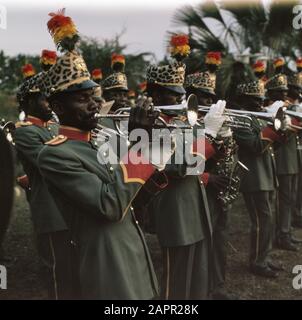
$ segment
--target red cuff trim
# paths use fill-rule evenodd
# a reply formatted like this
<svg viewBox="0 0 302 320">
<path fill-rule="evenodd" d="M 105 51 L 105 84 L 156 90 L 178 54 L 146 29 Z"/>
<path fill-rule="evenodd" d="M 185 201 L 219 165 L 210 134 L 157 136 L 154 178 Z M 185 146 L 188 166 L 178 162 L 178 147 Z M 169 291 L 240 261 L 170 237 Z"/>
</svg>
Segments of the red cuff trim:
<svg viewBox="0 0 302 320">
<path fill-rule="evenodd" d="M 142 158 L 136 152 L 130 151 L 123 158 L 120 163 L 123 173 L 124 179 L 124 183 L 128 183 L 135 182 L 142 184 L 144 184 L 151 176 L 154 173 L 155 169 L 152 164 L 148 163 L 142 163 Z"/>
<path fill-rule="evenodd" d="M 211 143 L 205 138 L 203 138 L 205 137 L 194 140 L 192 147 L 192 154 L 194 155 L 198 155 L 205 159 L 206 160 L 210 158 L 216 153 L 215 149 Z M 204 151 L 203 149 L 204 147 Z"/>
<path fill-rule="evenodd" d="M 22 175 L 24 176 L 17 177 L 17 182 L 21 188 L 22 187 L 24 189 L 30 188 L 29 187 L 29 180 L 27 175 Z"/>
<path fill-rule="evenodd" d="M 301 124 L 299 120 L 297 118 L 293 117 L 291 119 L 291 123 L 296 126 L 301 126 Z"/>
<path fill-rule="evenodd" d="M 278 133 L 272 128 L 268 126 L 269 127 L 265 127 L 261 132 L 261 140 L 266 140 L 270 142 L 278 141 L 281 142 L 283 141 L 282 136 Z"/>
<path fill-rule="evenodd" d="M 202 183 L 206 186 L 207 186 L 209 180 L 209 176 L 210 174 L 206 172 L 204 172 L 204 173 L 200 175 L 200 179 Z"/>
</svg>

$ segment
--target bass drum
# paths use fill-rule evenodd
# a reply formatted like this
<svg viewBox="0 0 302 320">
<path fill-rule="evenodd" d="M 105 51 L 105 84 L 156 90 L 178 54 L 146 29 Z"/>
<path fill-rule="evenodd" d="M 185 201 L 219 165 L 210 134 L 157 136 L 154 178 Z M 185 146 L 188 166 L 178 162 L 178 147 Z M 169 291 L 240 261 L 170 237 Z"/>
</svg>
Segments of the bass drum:
<svg viewBox="0 0 302 320">
<path fill-rule="evenodd" d="M 14 159 L 13 155 L 12 146 L 8 141 L 4 132 L 0 129 L 0 255 L 1 253 L 1 248 L 10 220 L 13 203 L 14 191 Z"/>
</svg>

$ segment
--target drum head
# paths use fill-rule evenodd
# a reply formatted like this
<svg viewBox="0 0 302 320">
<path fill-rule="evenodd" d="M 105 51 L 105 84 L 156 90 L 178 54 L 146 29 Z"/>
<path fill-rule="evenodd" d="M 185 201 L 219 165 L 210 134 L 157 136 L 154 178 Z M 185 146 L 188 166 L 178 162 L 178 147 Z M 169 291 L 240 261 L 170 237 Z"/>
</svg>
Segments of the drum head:
<svg viewBox="0 0 302 320">
<path fill-rule="evenodd" d="M 0 129 L 0 247 L 3 240 L 9 224 L 13 204 L 14 186 L 14 165 L 12 147 L 6 138 L 4 132 Z"/>
</svg>

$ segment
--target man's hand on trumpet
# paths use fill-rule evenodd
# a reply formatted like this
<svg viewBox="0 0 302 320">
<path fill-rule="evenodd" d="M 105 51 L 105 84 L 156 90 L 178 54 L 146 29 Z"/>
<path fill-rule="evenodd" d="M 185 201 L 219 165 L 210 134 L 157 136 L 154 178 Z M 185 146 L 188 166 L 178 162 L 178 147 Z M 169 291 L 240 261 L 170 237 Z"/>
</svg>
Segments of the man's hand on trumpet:
<svg viewBox="0 0 302 320">
<path fill-rule="evenodd" d="M 143 96 L 138 102 L 136 106 L 130 110 L 130 114 L 128 128 L 129 136 L 132 130 L 137 129 L 142 129 L 147 131 L 148 135 L 148 140 L 144 141 L 142 135 L 141 146 L 141 153 L 144 158 L 149 160 L 149 161 L 154 167 L 160 171 L 164 170 L 167 163 L 170 159 L 175 150 L 175 137 L 169 131 L 165 131 L 166 136 L 162 136 L 161 134 L 153 135 L 157 137 L 154 141 L 152 138 L 152 129 L 154 125 L 155 119 L 158 118 L 159 112 L 153 109 L 152 98 Z"/>
<path fill-rule="evenodd" d="M 132 130 L 137 129 L 143 129 L 147 131 L 150 137 L 151 135 L 152 137 L 152 129 L 154 125 L 155 120 L 158 116 L 158 112 L 153 110 L 153 106 L 152 99 L 151 97 L 142 96 L 140 99 L 139 98 L 135 107 L 130 109 L 130 114 L 128 126 L 128 129 L 129 135 Z"/>
</svg>

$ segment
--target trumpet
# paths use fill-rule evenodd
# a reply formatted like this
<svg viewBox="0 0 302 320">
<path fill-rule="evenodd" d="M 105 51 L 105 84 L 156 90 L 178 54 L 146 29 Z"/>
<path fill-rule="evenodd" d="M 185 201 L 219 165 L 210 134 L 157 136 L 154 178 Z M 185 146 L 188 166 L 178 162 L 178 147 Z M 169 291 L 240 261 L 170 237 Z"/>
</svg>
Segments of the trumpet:
<svg viewBox="0 0 302 320">
<path fill-rule="evenodd" d="M 289 110 L 285 110 L 285 112 L 284 110 L 285 114 L 289 115 L 289 116 L 297 118 L 301 121 L 302 119 L 302 113 L 300 112 Z M 292 127 L 296 129 L 301 130 L 302 128 L 301 126 L 299 126 L 291 124 Z"/>
<path fill-rule="evenodd" d="M 5 119 L 1 119 L 0 124 L 0 130 L 2 130 L 7 140 L 10 144 L 14 145 L 14 137 L 13 139 L 15 128 L 16 130 L 15 124 L 11 121 L 6 122 Z"/>
<path fill-rule="evenodd" d="M 198 117 L 198 101 L 196 95 L 191 94 L 185 102 L 181 104 L 176 105 L 160 106 L 152 106 L 150 110 L 151 112 L 156 111 L 160 113 L 167 113 L 167 112 L 175 114 L 178 116 L 180 115 L 184 115 L 188 121 L 189 125 L 182 125 L 170 124 L 166 122 L 162 116 L 158 115 L 157 118 L 158 122 L 154 124 L 154 128 L 182 129 L 191 129 L 197 123 Z M 128 119 L 130 117 L 130 113 L 131 107 L 123 107 L 125 108 L 120 108 L 116 110 L 114 114 L 108 114 L 96 113 L 95 118 L 99 119 L 106 118 L 114 119 L 116 128 L 120 134 L 120 130 L 116 124 L 116 122 L 124 119 Z"/>
<path fill-rule="evenodd" d="M 263 119 L 269 122 L 274 128 L 277 132 L 281 128 L 282 120 L 284 117 L 284 111 L 281 106 L 276 112 L 256 112 L 245 110 L 230 109 L 226 109 L 224 114 L 230 118 L 230 119 L 226 121 L 226 125 L 228 125 L 233 128 L 252 128 L 252 118 L 249 116 L 254 116 L 260 119 Z M 211 108 L 209 107 L 203 106 L 199 106 L 198 110 L 202 112 L 207 111 Z"/>
</svg>

